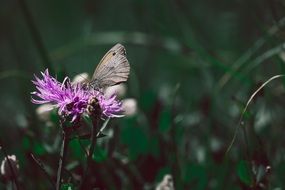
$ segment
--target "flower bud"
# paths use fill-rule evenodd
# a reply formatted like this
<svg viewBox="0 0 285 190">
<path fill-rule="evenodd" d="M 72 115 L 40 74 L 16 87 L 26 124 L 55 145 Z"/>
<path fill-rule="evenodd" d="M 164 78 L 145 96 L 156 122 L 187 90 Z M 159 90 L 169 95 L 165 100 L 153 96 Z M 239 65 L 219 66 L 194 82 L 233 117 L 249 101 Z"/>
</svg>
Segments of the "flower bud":
<svg viewBox="0 0 285 190">
<path fill-rule="evenodd" d="M 128 116 L 132 116 L 136 114 L 137 112 L 137 103 L 136 99 L 132 98 L 129 98 L 122 100 L 122 110 L 123 110 L 125 115 Z"/>
<path fill-rule="evenodd" d="M 41 105 L 36 109 L 36 113 L 39 119 L 43 121 L 49 121 L 50 119 L 50 113 L 54 107 L 53 105 L 49 104 L 43 104 Z"/>
<path fill-rule="evenodd" d="M 120 98 L 122 97 L 126 94 L 127 88 L 125 84 L 122 83 L 117 85 L 111 86 L 105 89 L 105 93 L 104 93 L 107 98 L 108 98 L 115 94 L 116 96 Z"/>
<path fill-rule="evenodd" d="M 18 177 L 19 173 L 19 167 L 18 160 L 17 160 L 15 155 L 8 155 L 8 156 L 4 158 L 4 159 L 1 164 L 1 174 L 6 180 L 10 180 L 14 178 L 14 177 Z M 12 170 L 14 171 L 11 171 L 11 167 L 12 167 Z M 8 159 L 7 161 L 7 157 L 8 157 Z M 10 162 L 10 164 L 8 163 Z M 9 165 L 11 164 L 11 166 Z M 8 161 L 9 160 L 9 162 Z"/>
<path fill-rule="evenodd" d="M 157 185 L 156 190 L 174 190 L 174 186 L 173 179 L 172 175 L 168 174 L 166 174 L 163 178 L 163 180 Z"/>
</svg>

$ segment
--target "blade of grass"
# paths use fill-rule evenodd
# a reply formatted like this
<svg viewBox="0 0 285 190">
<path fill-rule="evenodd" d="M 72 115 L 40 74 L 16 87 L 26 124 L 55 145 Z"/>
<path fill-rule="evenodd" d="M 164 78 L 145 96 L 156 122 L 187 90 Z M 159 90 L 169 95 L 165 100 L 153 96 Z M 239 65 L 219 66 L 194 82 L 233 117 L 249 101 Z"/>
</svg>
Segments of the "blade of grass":
<svg viewBox="0 0 285 190">
<path fill-rule="evenodd" d="M 274 56 L 279 54 L 280 53 L 285 50 L 285 43 L 283 43 L 279 45 L 263 53 L 263 54 L 259 56 L 254 60 L 252 64 L 251 63 L 247 69 L 245 69 L 244 73 L 246 74 L 250 72 L 253 69 L 258 66 L 266 60 Z"/>
<path fill-rule="evenodd" d="M 44 164 L 37 158 L 31 153 L 30 155 L 35 162 L 43 172 L 47 178 L 50 182 L 54 189 L 56 186 L 56 185 L 52 178 L 48 173 L 46 169 Z"/>
<path fill-rule="evenodd" d="M 185 44 L 182 43 L 173 38 L 163 37 L 159 37 L 139 32 L 130 32 L 116 31 L 114 32 L 105 32 L 93 34 L 74 40 L 67 44 L 51 52 L 50 56 L 51 56 L 53 60 L 60 60 L 85 47 L 96 45 L 96 46 L 100 45 L 104 45 L 113 44 L 118 42 L 146 46 L 152 46 L 161 48 L 174 53 L 180 53 L 184 52 L 185 48 Z"/>
<path fill-rule="evenodd" d="M 43 63 L 43 65 L 45 68 L 49 68 L 50 73 L 53 74 L 54 74 L 54 70 L 52 66 L 52 64 L 50 60 L 49 55 L 44 45 L 42 38 L 38 29 L 36 26 L 35 22 L 31 13 L 25 1 L 26 0 L 18 0 L 21 10 L 24 16 L 26 22 L 30 31 L 31 35 L 33 39 L 37 50 L 38 50 L 39 54 L 42 59 Z"/>
<path fill-rule="evenodd" d="M 244 109 L 243 110 L 238 123 L 235 130 L 234 135 L 229 145 L 225 154 L 225 155 L 229 155 L 228 154 L 232 147 L 234 143 L 237 136 L 237 133 L 241 125 L 243 125 L 243 119 L 244 115 L 247 110 L 247 109 L 254 98 L 258 92 L 264 88 L 267 84 L 274 80 L 285 76 L 285 75 L 281 74 L 282 75 L 276 75 L 272 77 L 265 82 L 252 94 L 248 100 Z"/>
<path fill-rule="evenodd" d="M 230 80 L 240 68 L 250 60 L 254 53 L 256 53 L 266 42 L 268 38 L 274 35 L 279 31 L 280 31 L 280 27 L 283 27 L 285 24 L 285 17 L 279 20 L 279 21 L 269 29 L 267 34 L 256 41 L 251 48 L 250 48 L 239 58 L 234 62 L 232 67 L 230 71 L 225 73 L 220 79 L 218 83 L 218 89 L 222 89 Z"/>
<path fill-rule="evenodd" d="M 8 71 L 4 71 L 0 72 L 0 80 L 2 80 L 12 77 L 17 77 L 21 78 L 30 79 L 30 75 L 27 75 L 29 74 L 19 70 L 6 70 Z"/>
</svg>

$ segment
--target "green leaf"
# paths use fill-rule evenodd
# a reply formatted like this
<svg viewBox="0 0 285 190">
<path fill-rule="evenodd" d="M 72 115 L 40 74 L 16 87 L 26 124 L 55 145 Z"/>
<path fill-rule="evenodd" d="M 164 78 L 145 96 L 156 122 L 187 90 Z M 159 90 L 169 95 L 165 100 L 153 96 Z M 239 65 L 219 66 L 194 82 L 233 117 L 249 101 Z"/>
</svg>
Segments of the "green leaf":
<svg viewBox="0 0 285 190">
<path fill-rule="evenodd" d="M 79 142 L 79 140 L 73 140 L 69 142 L 69 149 L 72 154 L 73 157 L 79 160 L 83 160 L 85 156 L 85 153 L 83 147 L 87 147 L 85 146 L 90 142 L 86 141 L 83 141 L 83 140 Z M 82 145 L 79 144 L 81 143 Z"/>
<path fill-rule="evenodd" d="M 96 146 L 92 157 L 95 161 L 100 163 L 101 162 L 105 161 L 107 158 L 107 151 L 100 147 L 101 146 Z"/>
<path fill-rule="evenodd" d="M 44 149 L 43 145 L 38 142 L 35 142 L 34 146 L 33 147 L 33 151 L 35 154 L 36 155 L 42 155 L 46 153 L 45 149 Z"/>
<path fill-rule="evenodd" d="M 164 176 L 164 175 L 169 174 L 171 174 L 171 168 L 167 166 L 166 167 L 160 168 L 156 175 L 155 180 L 156 181 L 158 182 L 162 180 Z"/>
<path fill-rule="evenodd" d="M 157 159 L 160 155 L 160 153 L 159 140 L 156 138 L 150 138 L 149 141 L 148 145 L 149 147 L 149 153 L 156 157 Z"/>
<path fill-rule="evenodd" d="M 59 117 L 58 113 L 58 109 L 53 109 L 50 114 L 50 119 L 52 123 L 59 124 L 60 117 Z"/>
<path fill-rule="evenodd" d="M 250 165 L 247 161 L 243 160 L 239 162 L 237 168 L 237 173 L 238 175 L 240 180 L 245 184 L 249 186 L 251 186 L 253 183 L 253 177 L 250 169 Z"/>
<path fill-rule="evenodd" d="M 22 140 L 22 146 L 24 150 L 29 150 L 31 146 L 31 142 L 29 138 L 25 136 Z"/>
<path fill-rule="evenodd" d="M 152 107 L 153 107 L 155 103 L 157 98 L 155 93 L 152 91 L 145 91 L 138 102 L 142 104 L 138 105 L 141 106 L 139 107 L 146 111 L 150 111 Z"/>
<path fill-rule="evenodd" d="M 163 110 L 160 115 L 159 122 L 159 129 L 161 132 L 165 132 L 169 131 L 169 130 L 171 126 L 171 114 L 169 110 Z"/>
<path fill-rule="evenodd" d="M 130 159 L 134 160 L 140 155 L 147 153 L 148 149 L 148 138 L 146 133 L 144 130 L 137 126 L 125 126 L 127 127 L 123 127 L 121 133 L 121 138 L 120 138 L 123 144 L 127 145 Z"/>
<path fill-rule="evenodd" d="M 62 184 L 60 190 L 74 190 L 75 189 L 73 184 L 69 183 L 65 183 L 67 184 Z"/>
<path fill-rule="evenodd" d="M 182 171 L 182 179 L 184 183 L 190 185 L 193 189 L 202 190 L 206 189 L 207 183 L 208 181 L 206 168 L 204 166 L 197 164 L 186 164 Z"/>
</svg>

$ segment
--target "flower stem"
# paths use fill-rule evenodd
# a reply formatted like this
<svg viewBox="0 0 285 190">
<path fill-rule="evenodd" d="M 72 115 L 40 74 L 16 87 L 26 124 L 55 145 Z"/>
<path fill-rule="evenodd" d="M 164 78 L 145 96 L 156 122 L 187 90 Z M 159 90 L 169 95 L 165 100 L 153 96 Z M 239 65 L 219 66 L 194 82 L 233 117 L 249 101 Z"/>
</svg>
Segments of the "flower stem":
<svg viewBox="0 0 285 190">
<path fill-rule="evenodd" d="M 63 136 L 62 145 L 60 153 L 60 157 L 59 162 L 57 174 L 56 189 L 56 190 L 60 190 L 61 184 L 62 175 L 62 171 L 64 166 L 65 160 L 67 149 L 68 142 L 69 140 L 67 132 L 63 129 L 62 136 Z"/>
<path fill-rule="evenodd" d="M 91 134 L 91 144 L 89 149 L 87 158 L 87 162 L 85 170 L 80 186 L 79 190 L 84 190 L 84 185 L 86 182 L 87 177 L 89 172 L 89 168 L 92 161 L 92 157 L 94 152 L 97 138 L 96 131 L 97 133 L 97 127 L 99 122 L 99 118 L 97 117 L 96 117 L 92 119 L 92 123 L 93 125 L 91 131 L 92 129 Z"/>
</svg>

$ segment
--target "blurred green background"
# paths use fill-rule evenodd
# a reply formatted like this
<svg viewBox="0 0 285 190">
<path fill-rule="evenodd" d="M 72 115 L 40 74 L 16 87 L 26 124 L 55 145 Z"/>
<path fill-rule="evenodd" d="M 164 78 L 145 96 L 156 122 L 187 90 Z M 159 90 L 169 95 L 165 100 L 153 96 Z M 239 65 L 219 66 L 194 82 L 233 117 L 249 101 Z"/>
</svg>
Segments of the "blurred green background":
<svg viewBox="0 0 285 190">
<path fill-rule="evenodd" d="M 216 1 L 184 0 L 133 0 L 111 1 L 86 0 L 76 1 L 1 0 L 0 5 L 0 122 L 1 130 L 0 135 L 3 145 L 9 154 L 15 154 L 19 160 L 20 170 L 20 181 L 24 189 L 51 189 L 49 181 L 30 156 L 30 152 L 42 160 L 51 176 L 55 179 L 60 145 L 60 130 L 55 112 L 48 123 L 40 120 L 35 112 L 37 106 L 30 102 L 30 92 L 36 90 L 31 82 L 33 75 L 48 68 L 60 81 L 66 76 L 72 77 L 83 72 L 92 73 L 105 52 L 117 43 L 122 43 L 126 48 L 131 68 L 131 74 L 127 84 L 126 98 L 135 98 L 138 103 L 138 111 L 135 116 L 112 120 L 106 131 L 109 135 L 101 140 L 96 150 L 89 180 L 90 185 L 102 189 L 154 189 L 166 173 L 174 176 L 174 185 L 176 189 L 271 189 L 280 190 L 285 187 L 284 106 L 284 79 L 275 80 L 257 94 L 246 112 L 242 127 L 238 130 L 236 140 L 227 156 L 225 153 L 234 135 L 243 108 L 253 92 L 264 82 L 275 75 L 284 73 L 285 65 L 284 38 L 285 20 L 284 16 L 285 0 L 220 0 Z M 70 144 L 64 180 L 76 186 L 82 174 L 85 155 L 78 141 L 74 140 Z M 2 182 L 0 188 L 5 190 L 6 184 Z M 88 141 L 84 140 L 82 146 L 88 146 Z"/>
</svg>

